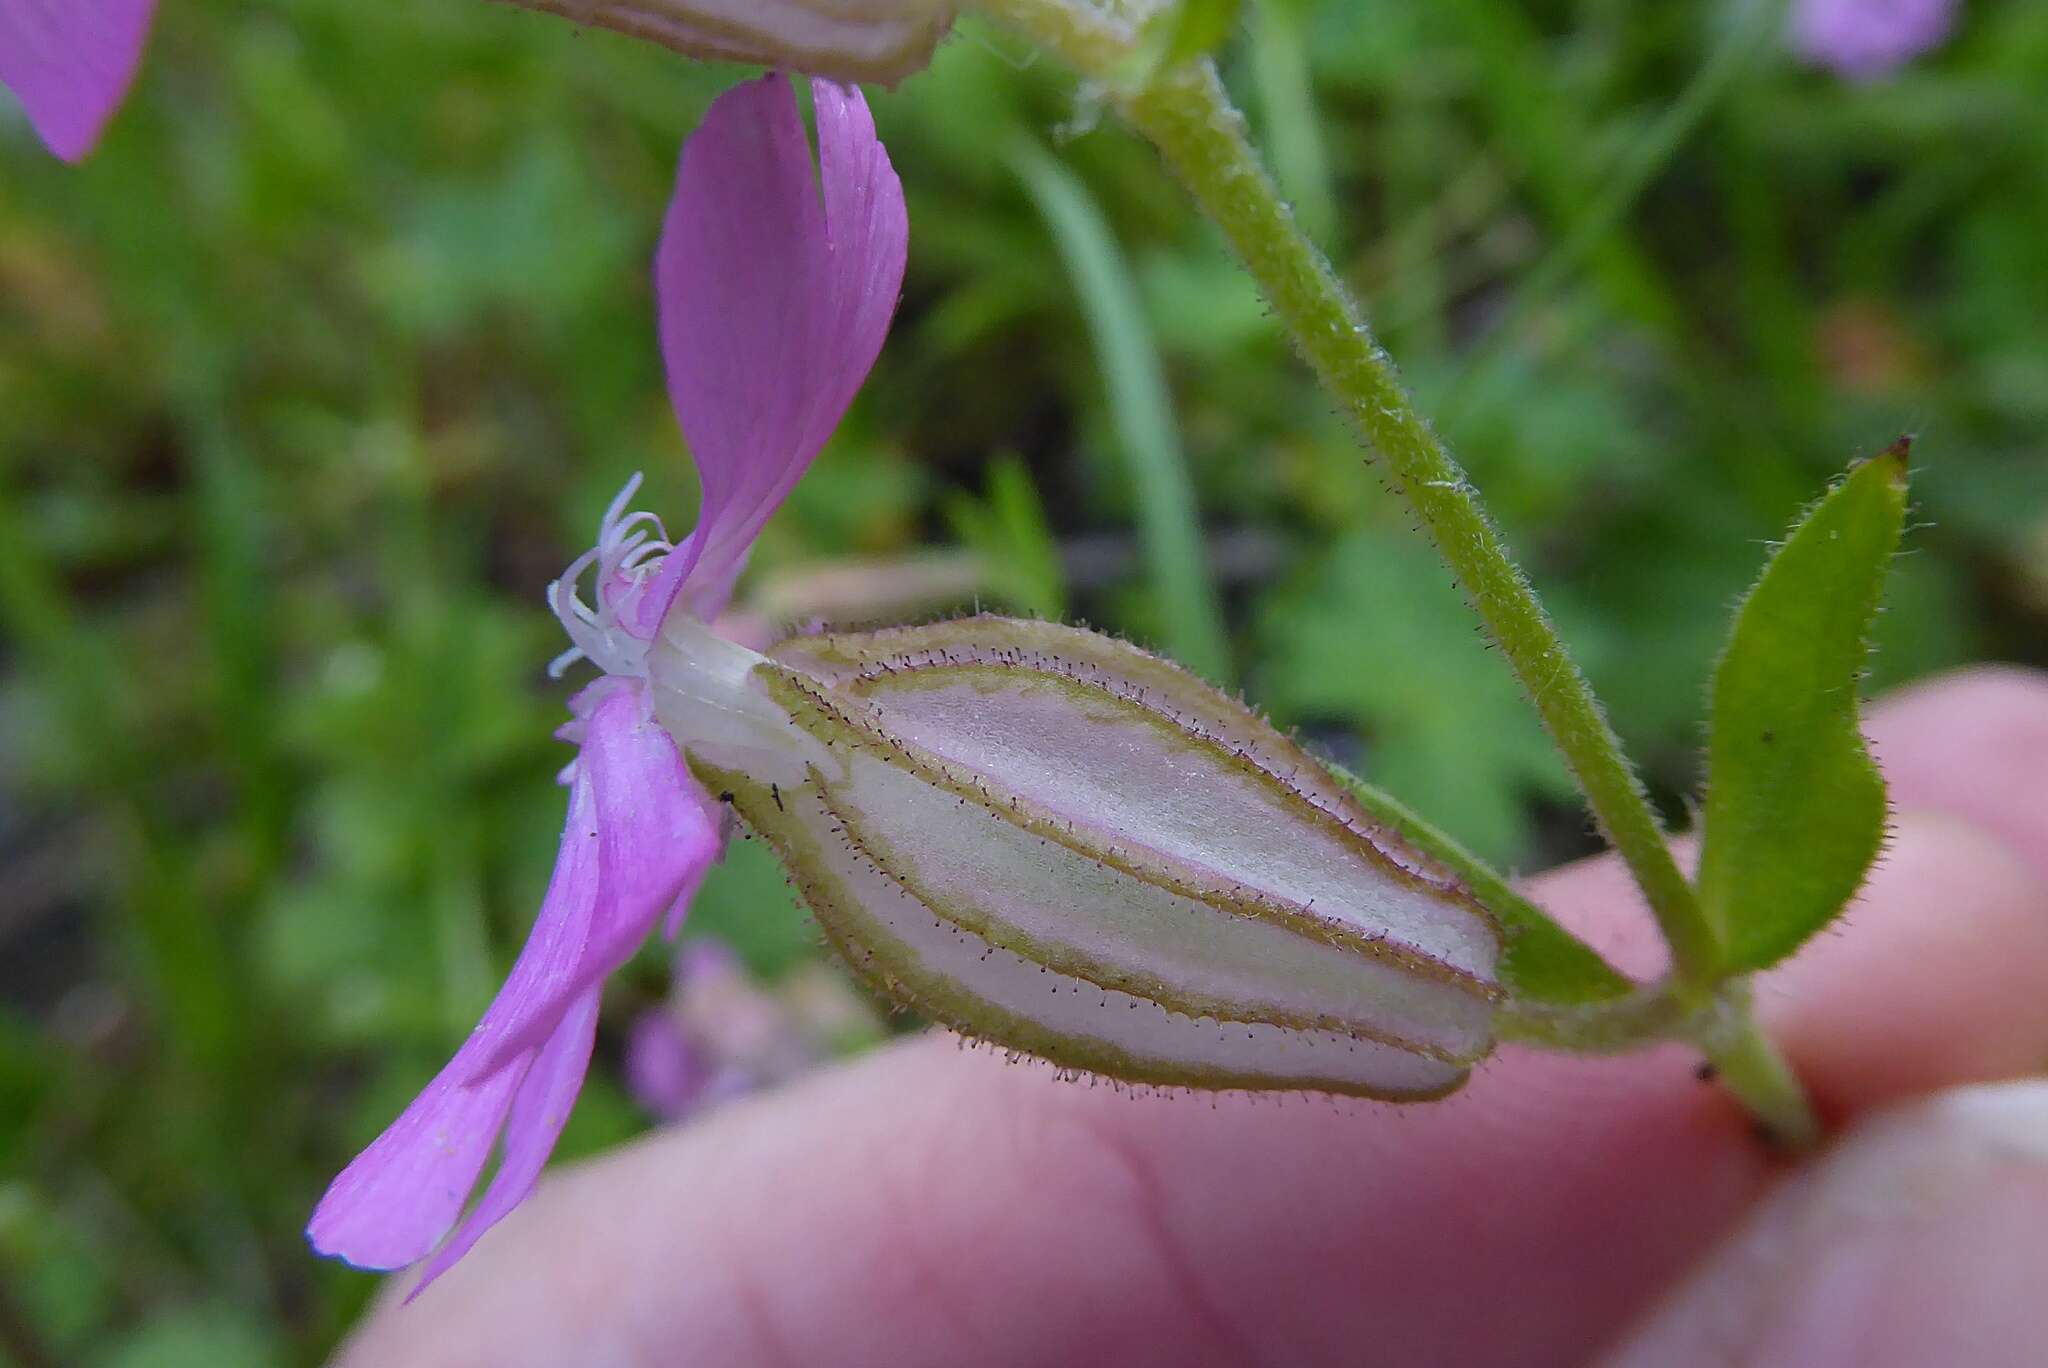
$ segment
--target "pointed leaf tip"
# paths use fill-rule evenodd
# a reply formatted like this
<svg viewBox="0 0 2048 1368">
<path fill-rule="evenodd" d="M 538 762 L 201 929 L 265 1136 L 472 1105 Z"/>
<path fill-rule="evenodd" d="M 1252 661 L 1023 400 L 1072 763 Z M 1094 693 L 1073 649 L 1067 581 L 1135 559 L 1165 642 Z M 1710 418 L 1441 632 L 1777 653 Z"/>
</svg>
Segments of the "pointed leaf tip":
<svg viewBox="0 0 2048 1368">
<path fill-rule="evenodd" d="M 1893 472 L 1893 478 L 1903 485 L 1910 475 L 1910 454 L 1915 438 L 1910 434 L 1902 434 L 1884 449 L 1869 459 L 1872 463 L 1885 463 Z"/>
<path fill-rule="evenodd" d="M 1740 610 L 1714 680 L 1699 890 L 1722 938 L 1726 973 L 1754 972 L 1786 957 L 1841 911 L 1857 890 L 1882 844 L 1887 808 L 1883 779 L 1865 748 L 1857 722 L 1857 694 L 1886 570 L 1902 536 L 1905 507 L 1907 438 L 1856 467 L 1810 509 L 1772 559 Z"/>
</svg>

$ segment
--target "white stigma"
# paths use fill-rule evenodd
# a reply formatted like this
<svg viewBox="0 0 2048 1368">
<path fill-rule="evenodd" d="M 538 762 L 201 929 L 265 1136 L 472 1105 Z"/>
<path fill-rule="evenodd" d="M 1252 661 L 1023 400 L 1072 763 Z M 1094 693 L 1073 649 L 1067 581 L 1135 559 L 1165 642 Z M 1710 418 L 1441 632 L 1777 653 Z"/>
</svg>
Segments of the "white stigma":
<svg viewBox="0 0 2048 1368">
<path fill-rule="evenodd" d="M 578 659 L 587 659 L 610 676 L 644 676 L 650 641 L 630 627 L 643 589 L 657 575 L 663 559 L 675 550 L 656 514 L 625 510 L 642 483 L 642 475 L 635 473 L 606 509 L 596 545 L 573 562 L 547 587 L 548 602 L 574 645 L 550 663 L 549 675 L 558 678 Z M 578 585 L 593 567 L 597 571 L 593 606 L 582 599 Z"/>
</svg>

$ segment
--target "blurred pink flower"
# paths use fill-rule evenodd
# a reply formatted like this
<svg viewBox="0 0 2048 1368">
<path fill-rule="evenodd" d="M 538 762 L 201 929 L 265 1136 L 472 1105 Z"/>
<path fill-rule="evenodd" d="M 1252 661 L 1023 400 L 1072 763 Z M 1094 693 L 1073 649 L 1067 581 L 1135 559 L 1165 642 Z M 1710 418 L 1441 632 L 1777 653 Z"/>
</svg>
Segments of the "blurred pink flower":
<svg viewBox="0 0 2048 1368">
<path fill-rule="evenodd" d="M 902 192 L 859 91 L 813 80 L 819 150 L 816 167 L 790 84 L 773 74 L 721 95 L 685 146 L 655 266 L 661 337 L 672 400 L 705 487 L 697 530 L 674 545 L 651 514 L 626 512 L 637 477 L 605 513 L 598 543 L 550 588 L 550 598 L 574 645 L 555 670 L 585 657 L 606 673 L 571 700 L 572 719 L 559 734 L 581 748 L 563 776 L 572 792 L 555 872 L 524 952 L 473 1034 L 423 1092 L 329 1187 L 307 1229 L 314 1249 L 368 1269 L 400 1268 L 430 1256 L 415 1295 L 530 1193 L 589 1069 L 602 980 L 631 956 L 665 911 L 672 936 L 705 870 L 722 849 L 721 816 L 652 712 L 646 675 L 648 647 L 673 607 L 707 623 L 722 611 L 754 538 L 829 436 L 880 351 L 900 286 L 908 235 Z M 445 1242 L 501 1133 L 502 1161 L 483 1198 Z M 594 577 L 594 605 L 579 596 L 585 575 Z"/>
<path fill-rule="evenodd" d="M 787 1036 L 786 1019 L 775 1002 L 755 985 L 735 952 L 721 942 L 698 940 L 684 946 L 677 955 L 671 996 L 662 1006 L 645 1012 L 635 1023 L 626 1052 L 626 1076 L 629 1089 L 650 1112 L 666 1121 L 680 1120 L 722 1100 L 751 1092 L 764 1082 L 748 1043 Z"/>
<path fill-rule="evenodd" d="M 800 1077 L 851 1044 L 878 1038 L 882 1029 L 870 1004 L 842 977 L 813 962 L 768 986 L 753 978 L 732 948 L 715 940 L 695 940 L 677 954 L 672 992 L 664 1004 L 641 1013 L 629 1036 L 625 1065 L 629 1090 L 652 1114 L 666 1121 L 680 1121 L 716 1105 Z"/>
<path fill-rule="evenodd" d="M 18 96 L 33 126 L 51 152 L 67 161 L 78 161 L 90 151 L 138 70 L 155 0 L 0 0 L 0 81 Z"/>
<path fill-rule="evenodd" d="M 1790 19 L 1790 39 L 1797 53 L 1811 63 L 1828 67 L 1844 78 L 1862 81 L 1880 78 L 1941 43 L 1948 36 L 1956 16 L 1959 0 L 1795 0 Z"/>
<path fill-rule="evenodd" d="M 626 1043 L 624 1069 L 628 1090 L 649 1113 L 663 1121 L 678 1121 L 698 1111 L 712 1096 L 725 1072 L 701 1043 L 693 1039 L 666 1006 L 647 1010 L 634 1020 Z"/>
</svg>

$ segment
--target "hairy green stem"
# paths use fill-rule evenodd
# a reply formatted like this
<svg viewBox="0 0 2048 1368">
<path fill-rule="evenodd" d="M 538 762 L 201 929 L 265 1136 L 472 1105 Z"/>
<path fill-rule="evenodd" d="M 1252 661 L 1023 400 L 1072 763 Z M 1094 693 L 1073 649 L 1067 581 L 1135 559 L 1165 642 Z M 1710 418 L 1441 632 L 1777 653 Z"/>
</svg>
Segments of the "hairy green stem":
<svg viewBox="0 0 2048 1368">
<path fill-rule="evenodd" d="M 1672 952 L 1672 979 L 1615 1002 L 1507 1017 L 1503 1032 L 1566 1049 L 1611 1049 L 1673 1036 L 1691 1039 L 1775 1139 L 1793 1147 L 1812 1143 L 1819 1130 L 1798 1079 L 1756 1025 L 1741 987 L 1715 994 L 1720 955 L 1715 931 L 1669 849 L 1660 822 L 1599 703 L 1464 473 L 1409 398 L 1394 366 L 1332 268 L 1298 224 L 1247 138 L 1244 124 L 1208 59 L 1150 68 L 1140 36 L 1121 18 L 1080 0 L 973 0 L 977 8 L 1073 67 L 1153 143 L 1228 238 L 1310 365 L 1376 451 L 1515 673 L 1575 775 L 1596 820 L 1639 884 Z"/>
<path fill-rule="evenodd" d="M 1802 1085 L 1754 1019 L 1747 980 L 1735 980 L 1707 999 L 1670 980 L 1640 988 L 1624 998 L 1567 1008 L 1509 1003 L 1496 1020 L 1501 1038 L 1559 1051 L 1601 1054 L 1621 1053 L 1664 1040 L 1684 1040 L 1699 1049 L 1724 1087 L 1744 1104 L 1772 1143 L 1793 1150 L 1809 1148 L 1820 1139 L 1820 1126 Z"/>
<path fill-rule="evenodd" d="M 1710 1028 L 1692 1039 L 1717 1072 L 1721 1085 L 1738 1098 L 1756 1118 L 1766 1139 L 1783 1148 L 1795 1151 L 1812 1148 L 1821 1138 L 1821 1125 L 1805 1089 L 1782 1054 L 1759 1027 L 1752 1010 L 1747 979 L 1725 984 L 1718 997 L 1722 1010 Z"/>
<path fill-rule="evenodd" d="M 1638 987 L 1623 997 L 1565 1006 L 1515 1000 L 1503 1004 L 1495 1020 L 1500 1039 L 1571 1053 L 1610 1054 L 1627 1052 L 1658 1041 L 1704 1035 L 1718 1008 L 1714 1000 L 1683 992 L 1668 980 Z"/>
<path fill-rule="evenodd" d="M 1298 227 L 1251 145 L 1211 63 L 1201 60 L 1150 73 L 1138 68 L 1140 44 L 1128 25 L 1071 0 L 978 0 L 983 11 L 1058 55 L 1105 92 L 1131 124 L 1151 139 L 1229 238 L 1313 368 L 1376 450 L 1515 672 L 1573 770 L 1605 835 L 1627 862 L 1665 933 L 1681 978 L 1701 983 L 1711 978 L 1717 957 L 1714 933 L 1666 844 L 1661 826 L 1602 709 L 1463 472 L 1409 399 L 1396 370 L 1326 260 Z"/>
</svg>

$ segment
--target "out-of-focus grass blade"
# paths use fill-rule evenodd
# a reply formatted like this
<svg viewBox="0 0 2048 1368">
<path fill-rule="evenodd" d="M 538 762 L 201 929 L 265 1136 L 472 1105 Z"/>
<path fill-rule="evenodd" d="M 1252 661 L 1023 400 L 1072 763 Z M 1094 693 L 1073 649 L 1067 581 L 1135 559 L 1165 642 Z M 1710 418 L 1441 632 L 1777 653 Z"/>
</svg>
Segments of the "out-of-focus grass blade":
<svg viewBox="0 0 2048 1368">
<path fill-rule="evenodd" d="M 1166 650 L 1183 665 L 1215 683 L 1228 685 L 1233 676 L 1219 605 L 1205 551 L 1192 487 L 1165 377 L 1130 271 L 1097 207 L 1079 179 L 1037 145 L 1020 140 L 1012 151 L 1012 163 L 1048 226 L 1072 278 L 1105 376 L 1112 417 L 1136 493 L 1138 523 L 1153 591 L 1163 613 Z"/>
<path fill-rule="evenodd" d="M 1316 109 L 1304 34 L 1304 18 L 1298 6 L 1281 0 L 1266 0 L 1257 7 L 1249 56 L 1252 78 L 1264 116 L 1266 140 L 1278 183 L 1292 204 L 1297 220 L 1310 237 L 1328 250 L 1338 222 L 1331 178 Z"/>
<path fill-rule="evenodd" d="M 1163 44 L 1163 66 L 1211 55 L 1232 37 L 1245 0 L 1180 0 L 1169 10 L 1162 12 L 1155 21 Z"/>
<path fill-rule="evenodd" d="M 1466 20 L 1495 76 L 1519 73 L 1505 83 L 1522 91 L 1514 126 L 1524 129 L 1527 151 L 1539 147 L 1537 175 L 1552 202 L 1578 201 L 1561 236 L 1517 286 L 1509 307 L 1472 354 L 1439 407 L 1455 412 L 1466 399 L 1488 397 L 1496 372 L 1515 351 L 1528 323 L 1582 267 L 1591 264 L 1604 279 L 1611 297 L 1628 301 L 1632 312 L 1668 331 L 1679 308 L 1645 256 L 1619 238 L 1616 229 L 1653 179 L 1666 166 L 1743 75 L 1756 71 L 1761 53 L 1783 30 L 1782 4 L 1757 3 L 1732 26 L 1672 102 L 1633 139 L 1598 185 L 1574 185 L 1568 169 L 1587 141 L 1586 132 L 1569 130 L 1570 116 L 1537 84 L 1543 64 L 1526 59 L 1535 46 L 1528 21 L 1512 7 L 1489 0 L 1458 0 L 1449 12 Z M 1534 120 L 1526 116 L 1539 107 L 1552 109 L 1558 117 Z M 1488 86 L 1497 102 L 1504 97 L 1497 83 Z"/>
<path fill-rule="evenodd" d="M 1026 465 L 1014 452 L 1002 453 L 990 465 L 985 496 L 979 499 L 958 491 L 945 501 L 944 513 L 956 536 L 982 559 L 990 592 L 1014 609 L 1055 621 L 1064 620 L 1066 603 L 1065 579 L 1059 552 L 1046 521 L 1042 502 Z"/>
<path fill-rule="evenodd" d="M 1857 729 L 1857 691 L 1887 568 L 1901 538 L 1906 499 L 1908 442 L 1904 440 L 1859 466 L 1813 507 L 1774 556 L 1741 609 L 1714 679 L 1699 890 L 1703 904 L 1721 932 L 1725 969 L 1734 974 L 1764 968 L 1786 957 L 1839 912 L 1860 886 L 1882 843 L 1886 811 L 1885 785 Z"/>
</svg>

